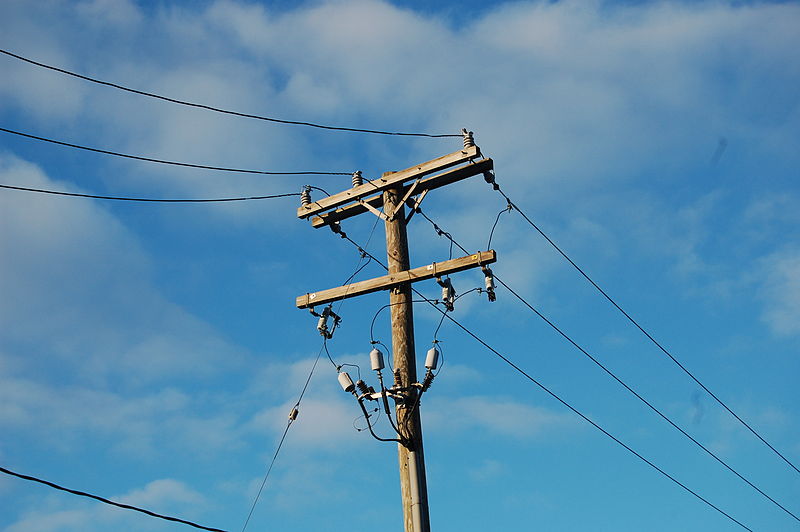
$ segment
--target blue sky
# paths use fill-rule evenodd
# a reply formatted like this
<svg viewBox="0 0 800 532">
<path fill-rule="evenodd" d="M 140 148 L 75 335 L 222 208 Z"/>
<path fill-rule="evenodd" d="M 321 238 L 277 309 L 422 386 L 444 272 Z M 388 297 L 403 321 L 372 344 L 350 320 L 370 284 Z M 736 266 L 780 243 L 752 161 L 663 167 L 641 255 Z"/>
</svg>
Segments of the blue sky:
<svg viewBox="0 0 800 532">
<path fill-rule="evenodd" d="M 508 195 L 704 383 L 795 464 L 800 463 L 800 266 L 799 151 L 800 121 L 800 6 L 791 2 L 439 2 L 330 1 L 326 2 L 137 2 L 117 0 L 70 2 L 1 2 L 2 48 L 35 60 L 143 90 L 248 113 L 353 127 L 446 134 L 470 128 Z M 342 284 L 360 263 L 349 243 L 296 218 L 297 198 L 210 205 L 112 203 L 4 190 L 0 200 L 0 466 L 218 528 L 240 530 L 296 398 L 322 345 L 314 317 L 293 307 L 296 295 Z M 446 363 L 422 405 L 433 530 L 735 530 L 737 526 L 655 472 L 527 381 L 450 323 L 439 332 Z M 459 149 L 461 140 L 383 137 L 282 126 L 191 109 L 94 85 L 1 56 L 0 127 L 70 142 L 164 159 L 239 168 L 362 172 L 371 178 Z M 794 513 L 800 512 L 800 477 L 729 415 L 627 322 L 514 212 L 501 216 L 492 244 L 499 258 L 494 271 L 598 359 L 708 448 Z M 453 316 L 560 396 L 695 491 L 755 530 L 795 530 L 798 523 L 731 474 L 631 396 L 500 287 L 495 304 L 474 293 L 459 300 Z M 343 530 L 401 526 L 396 448 L 356 431 L 360 409 L 337 385 L 335 369 L 323 355 L 247 530 Z M 334 192 L 349 187 L 348 176 L 269 177 L 180 169 L 86 153 L 3 134 L 0 138 L 0 184 L 86 193 L 152 197 L 209 197 L 281 194 L 309 184 Z M 0 530 L 6 531 L 178 530 L 184 528 L 4 476 L 0 478 Z M 482 249 L 504 200 L 477 177 L 428 195 L 423 210 L 470 250 Z M 344 302 L 342 326 L 328 346 L 337 363 L 358 363 L 366 376 L 370 321 L 388 297 L 383 292 Z M 413 266 L 448 258 L 449 246 L 418 216 L 409 229 Z M 383 258 L 383 233 L 368 214 L 343 223 L 349 236 Z M 419 304 L 415 309 L 417 350 L 421 357 L 432 341 L 439 314 Z M 458 293 L 483 283 L 478 271 L 452 276 Z M 388 314 L 376 320 L 375 336 L 389 344 Z M 382 276 L 380 265 L 368 264 L 358 278 Z M 440 293 L 434 282 L 417 285 L 431 299 Z"/>
</svg>

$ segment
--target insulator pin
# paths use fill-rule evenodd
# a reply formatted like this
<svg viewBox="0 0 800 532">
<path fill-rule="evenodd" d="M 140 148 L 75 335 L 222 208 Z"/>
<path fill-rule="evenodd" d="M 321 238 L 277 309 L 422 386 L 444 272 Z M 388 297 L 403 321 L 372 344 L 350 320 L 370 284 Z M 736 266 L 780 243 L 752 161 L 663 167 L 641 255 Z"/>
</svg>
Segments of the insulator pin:
<svg viewBox="0 0 800 532">
<path fill-rule="evenodd" d="M 361 171 L 357 171 L 352 174 L 352 185 L 354 188 L 363 184 L 363 180 L 362 173 Z"/>
<path fill-rule="evenodd" d="M 426 374 L 422 384 L 422 392 L 423 392 L 427 391 L 430 387 L 435 377 L 435 375 L 432 371 L 428 371 Z"/>
<path fill-rule="evenodd" d="M 311 191 L 310 187 L 306 185 L 302 188 L 300 196 L 301 198 L 301 206 L 308 206 L 311 202 Z"/>
<path fill-rule="evenodd" d="M 470 148 L 475 146 L 474 136 L 474 132 L 470 131 L 469 132 L 466 128 L 462 128 L 462 134 L 464 138 L 463 142 L 465 149 Z"/>
<path fill-rule="evenodd" d="M 437 282 L 442 288 L 442 292 L 441 301 L 445 306 L 447 310 L 452 312 L 454 310 L 455 292 L 451 281 L 449 277 L 442 280 L 441 278 L 437 278 Z"/>
<path fill-rule="evenodd" d="M 356 383 L 356 385 L 361 394 L 368 394 L 370 393 L 370 389 L 367 385 L 363 380 L 359 379 Z"/>
<path fill-rule="evenodd" d="M 482 270 L 485 276 L 485 289 L 487 293 L 490 302 L 494 302 L 496 299 L 494 278 L 492 270 L 485 266 Z"/>
</svg>

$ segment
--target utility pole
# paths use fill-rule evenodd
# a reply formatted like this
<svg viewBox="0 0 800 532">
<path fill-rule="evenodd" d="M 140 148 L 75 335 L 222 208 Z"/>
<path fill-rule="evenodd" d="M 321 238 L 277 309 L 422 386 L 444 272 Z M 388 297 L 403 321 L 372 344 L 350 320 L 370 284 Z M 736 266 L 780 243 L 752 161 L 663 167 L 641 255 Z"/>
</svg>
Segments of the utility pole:
<svg viewBox="0 0 800 532">
<path fill-rule="evenodd" d="M 493 164 L 491 159 L 475 160 L 481 155 L 470 134 L 464 129 L 464 149 L 397 172 L 386 172 L 380 178 L 364 183 L 359 172 L 353 175 L 353 188 L 312 202 L 308 189 L 304 190 L 302 204 L 297 213 L 299 218 L 310 218 L 314 228 L 327 226 L 341 235 L 340 221 L 367 212 L 383 218 L 385 222 L 388 275 L 335 288 L 306 294 L 297 298 L 297 308 L 309 308 L 313 314 L 320 317 L 320 332 L 330 338 L 325 321 L 332 313 L 330 306 L 332 302 L 381 290 L 389 290 L 395 385 L 385 390 L 380 372 L 383 362 L 373 364 L 381 382 L 381 391 L 377 392 L 360 380 L 355 385 L 346 373 L 340 373 L 340 382 L 345 390 L 356 395 L 365 415 L 363 400 L 383 401 L 390 420 L 387 397 L 394 398 L 397 439 L 381 439 L 370 431 L 380 441 L 397 441 L 405 532 L 430 532 L 430 525 L 419 399 L 432 381 L 436 362 L 426 362 L 427 373 L 422 385 L 417 379 L 412 306 L 412 283 L 435 278 L 445 287 L 442 276 L 481 266 L 487 277 L 487 290 L 491 273 L 487 265 L 496 261 L 496 253 L 491 250 L 411 269 L 406 226 L 428 192 L 478 174 L 491 175 Z M 314 311 L 314 305 L 329 305 L 321 315 Z M 406 217 L 404 205 L 409 205 L 410 211 Z"/>
<path fill-rule="evenodd" d="M 409 443 L 398 443 L 398 451 L 405 532 L 429 532 L 430 528 L 422 433 L 419 408 L 409 409 L 406 404 L 397 402 L 396 415 L 398 427 L 405 430 L 404 439 Z M 410 282 L 390 289 L 390 303 L 394 368 L 399 372 L 402 384 L 417 382 L 413 322 L 412 294 Z M 390 275 L 410 269 L 408 243 L 401 188 L 397 187 L 384 191 L 384 206 L 396 215 L 385 221 L 388 270 Z M 412 388 L 411 405 L 415 404 L 417 390 Z"/>
</svg>

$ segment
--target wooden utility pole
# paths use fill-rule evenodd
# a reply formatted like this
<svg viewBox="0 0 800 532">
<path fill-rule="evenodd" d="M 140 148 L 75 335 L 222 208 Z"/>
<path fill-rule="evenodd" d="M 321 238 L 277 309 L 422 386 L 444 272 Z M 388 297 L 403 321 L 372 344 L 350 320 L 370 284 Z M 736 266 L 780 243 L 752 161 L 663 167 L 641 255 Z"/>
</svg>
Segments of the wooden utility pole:
<svg viewBox="0 0 800 532">
<path fill-rule="evenodd" d="M 407 403 L 396 404 L 396 419 L 405 441 L 398 444 L 401 489 L 405 532 L 429 532 L 430 528 L 422 433 L 419 408 L 409 409 L 415 402 L 417 390 L 411 389 L 415 392 Z M 417 382 L 413 322 L 412 293 L 410 283 L 405 283 L 390 290 L 390 302 L 394 369 L 399 372 L 403 385 Z M 384 207 L 396 214 L 385 222 L 388 265 L 389 274 L 396 274 L 410 269 L 408 243 L 401 187 L 396 187 L 383 192 Z"/>
<path fill-rule="evenodd" d="M 430 532 L 430 525 L 422 432 L 418 398 L 422 388 L 417 379 L 413 323 L 412 283 L 486 265 L 496 261 L 496 254 L 491 250 L 411 269 L 406 227 L 414 212 L 429 191 L 475 175 L 490 173 L 494 164 L 491 159 L 474 160 L 481 155 L 470 135 L 465 134 L 464 149 L 401 171 L 384 173 L 382 177 L 362 184 L 355 176 L 351 189 L 314 201 L 306 194 L 298 213 L 298 218 L 311 218 L 312 227 L 328 226 L 340 233 L 339 221 L 367 212 L 385 219 L 388 275 L 331 289 L 305 294 L 296 299 L 297 308 L 308 308 L 381 290 L 389 290 L 392 333 L 393 359 L 400 399 L 394 394 L 398 436 L 398 449 L 405 532 Z M 405 215 L 405 203 L 412 207 L 409 216 Z"/>
</svg>

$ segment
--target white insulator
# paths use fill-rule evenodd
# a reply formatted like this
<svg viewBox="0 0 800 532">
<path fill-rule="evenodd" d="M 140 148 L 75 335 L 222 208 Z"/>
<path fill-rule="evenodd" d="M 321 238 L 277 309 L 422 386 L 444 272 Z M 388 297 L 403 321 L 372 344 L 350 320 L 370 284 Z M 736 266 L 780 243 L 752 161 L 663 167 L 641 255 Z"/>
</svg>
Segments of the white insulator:
<svg viewBox="0 0 800 532">
<path fill-rule="evenodd" d="M 324 335 L 328 332 L 328 327 L 327 325 L 328 319 L 331 313 L 330 307 L 325 307 L 322 313 L 319 318 L 317 328 L 320 333 Z"/>
<path fill-rule="evenodd" d="M 487 291 L 493 291 L 495 288 L 495 284 L 494 280 L 493 273 L 490 268 L 484 268 L 485 280 L 485 287 Z"/>
<path fill-rule="evenodd" d="M 363 180 L 362 173 L 361 171 L 357 171 L 352 174 L 352 186 L 355 187 L 359 186 L 363 184 Z"/>
<path fill-rule="evenodd" d="M 384 359 L 382 352 L 376 348 L 373 348 L 370 353 L 370 359 L 372 370 L 376 371 L 380 371 L 385 368 Z"/>
<path fill-rule="evenodd" d="M 434 370 L 438 367 L 439 352 L 435 346 L 430 348 L 427 353 L 425 362 L 425 366 L 427 369 Z"/>
<path fill-rule="evenodd" d="M 306 186 L 301 190 L 301 206 L 305 206 L 310 204 L 311 202 L 311 194 L 310 187 Z"/>
<path fill-rule="evenodd" d="M 342 372 L 338 374 L 338 380 L 340 384 L 345 392 L 352 393 L 355 389 L 355 385 L 347 372 Z"/>
<path fill-rule="evenodd" d="M 466 128 L 462 128 L 462 134 L 464 138 L 464 149 L 476 146 L 475 145 L 474 138 L 474 132 L 470 131 L 469 132 Z"/>
</svg>

